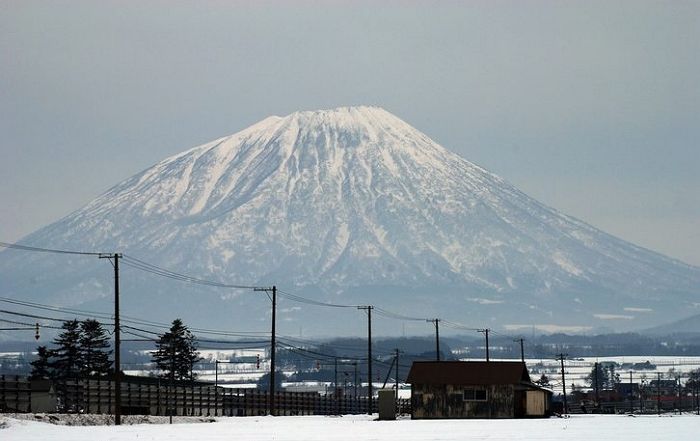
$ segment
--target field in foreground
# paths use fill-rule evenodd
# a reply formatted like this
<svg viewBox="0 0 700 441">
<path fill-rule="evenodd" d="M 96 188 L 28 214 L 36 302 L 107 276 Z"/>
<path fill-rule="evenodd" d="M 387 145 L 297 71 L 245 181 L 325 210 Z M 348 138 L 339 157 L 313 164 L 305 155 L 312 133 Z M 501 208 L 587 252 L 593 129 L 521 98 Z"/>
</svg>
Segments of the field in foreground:
<svg viewBox="0 0 700 441">
<path fill-rule="evenodd" d="M 64 426 L 0 417 L 0 438 L 4 441 L 42 441 L 149 440 L 187 441 L 192 440 L 309 440 L 477 440 L 501 440 L 512 439 L 546 441 L 609 439 L 620 441 L 694 440 L 700 430 L 700 417 L 692 415 L 676 416 L 663 416 L 581 415 L 565 419 L 555 418 L 544 420 L 467 420 L 413 421 L 406 419 L 395 421 L 375 421 L 366 416 L 356 416 L 336 417 L 309 416 L 303 417 L 255 417 L 221 418 L 211 423 L 164 425 L 160 424 L 144 424 L 116 426 Z"/>
</svg>

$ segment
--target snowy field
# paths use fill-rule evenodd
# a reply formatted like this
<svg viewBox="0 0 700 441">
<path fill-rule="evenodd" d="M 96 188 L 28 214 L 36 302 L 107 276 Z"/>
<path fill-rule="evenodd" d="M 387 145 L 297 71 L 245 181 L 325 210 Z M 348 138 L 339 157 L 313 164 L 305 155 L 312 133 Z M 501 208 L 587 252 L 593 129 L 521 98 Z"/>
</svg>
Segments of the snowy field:
<svg viewBox="0 0 700 441">
<path fill-rule="evenodd" d="M 156 440 L 178 441 L 201 440 L 211 441 L 236 439 L 245 441 L 262 440 L 321 440 L 325 441 L 342 440 L 442 440 L 535 440 L 539 441 L 556 440 L 610 440 L 623 441 L 696 440 L 700 431 L 700 415 L 669 416 L 577 415 L 567 419 L 556 418 L 537 420 L 471 420 L 413 421 L 409 419 L 394 421 L 375 421 L 366 416 L 323 417 L 319 416 L 295 417 L 253 417 L 221 418 L 212 423 L 164 425 L 158 424 L 141 424 L 121 427 L 107 426 L 69 427 L 0 417 L 0 439 L 4 441 L 39 441 Z"/>
</svg>

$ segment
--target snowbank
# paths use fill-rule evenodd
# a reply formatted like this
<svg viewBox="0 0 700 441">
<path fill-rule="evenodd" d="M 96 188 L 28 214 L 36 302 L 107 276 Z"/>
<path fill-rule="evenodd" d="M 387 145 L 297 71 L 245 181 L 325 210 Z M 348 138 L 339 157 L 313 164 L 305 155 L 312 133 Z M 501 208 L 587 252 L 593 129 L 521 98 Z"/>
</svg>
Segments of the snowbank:
<svg viewBox="0 0 700 441">
<path fill-rule="evenodd" d="M 645 416 L 633 417 L 617 415 L 581 415 L 566 419 L 512 420 L 419 420 L 402 419 L 395 421 L 376 421 L 367 416 L 356 415 L 339 417 L 308 416 L 304 417 L 254 417 L 220 418 L 213 424 L 183 424 L 179 425 L 143 424 L 116 426 L 94 426 L 68 427 L 0 417 L 0 438 L 4 441 L 87 441 L 104 440 L 123 441 L 137 439 L 178 441 L 201 440 L 213 441 L 237 439 L 249 441 L 274 439 L 280 441 L 290 440 L 323 441 L 368 439 L 409 441 L 414 440 L 531 440 L 584 441 L 613 439 L 618 441 L 696 440 L 700 424 L 700 417 L 692 415 L 676 416 Z"/>
</svg>

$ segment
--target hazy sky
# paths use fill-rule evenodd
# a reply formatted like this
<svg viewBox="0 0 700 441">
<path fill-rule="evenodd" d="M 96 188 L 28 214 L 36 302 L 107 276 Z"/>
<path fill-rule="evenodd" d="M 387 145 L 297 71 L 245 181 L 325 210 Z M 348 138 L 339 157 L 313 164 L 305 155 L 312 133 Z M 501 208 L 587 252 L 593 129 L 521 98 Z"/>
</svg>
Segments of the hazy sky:
<svg viewBox="0 0 700 441">
<path fill-rule="evenodd" d="M 700 262 L 700 2 L 530 1 L 407 2 L 250 2 L 106 2 L 0 1 L 0 241 L 13 241 L 81 207 L 116 183 L 170 155 L 243 128 L 271 114 L 284 115 L 294 111 L 362 104 L 380 105 L 464 157 L 500 175 L 539 200 L 617 236 L 699 266 Z"/>
</svg>

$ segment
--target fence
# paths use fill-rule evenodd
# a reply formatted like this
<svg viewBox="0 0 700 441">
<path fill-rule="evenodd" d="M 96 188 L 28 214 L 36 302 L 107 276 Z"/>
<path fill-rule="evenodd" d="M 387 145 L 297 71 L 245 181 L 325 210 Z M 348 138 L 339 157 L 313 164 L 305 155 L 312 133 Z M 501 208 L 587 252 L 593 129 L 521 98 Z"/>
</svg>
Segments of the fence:
<svg viewBox="0 0 700 441">
<path fill-rule="evenodd" d="M 22 377 L 14 376 L 7 378 L 4 374 L 0 378 L 0 412 L 30 412 L 32 408 L 31 396 L 32 398 L 31 382 L 27 379 Z"/>
<path fill-rule="evenodd" d="M 243 416 L 265 415 L 269 412 L 270 402 L 268 393 L 257 389 L 227 388 L 203 382 L 169 382 L 147 377 L 124 377 L 121 383 L 122 414 L 132 415 Z M 64 412 L 110 414 L 114 412 L 115 396 L 115 386 L 113 381 L 106 379 L 83 379 L 52 383 L 45 380 L 33 381 L 17 376 L 0 376 L 0 412 Z M 276 415 L 313 415 L 358 414 L 367 412 L 367 399 L 363 397 L 337 396 L 322 396 L 315 392 L 276 392 L 275 397 Z M 402 413 L 410 413 L 410 399 L 399 399 L 396 408 Z M 375 399 L 372 411 L 377 411 Z"/>
</svg>

